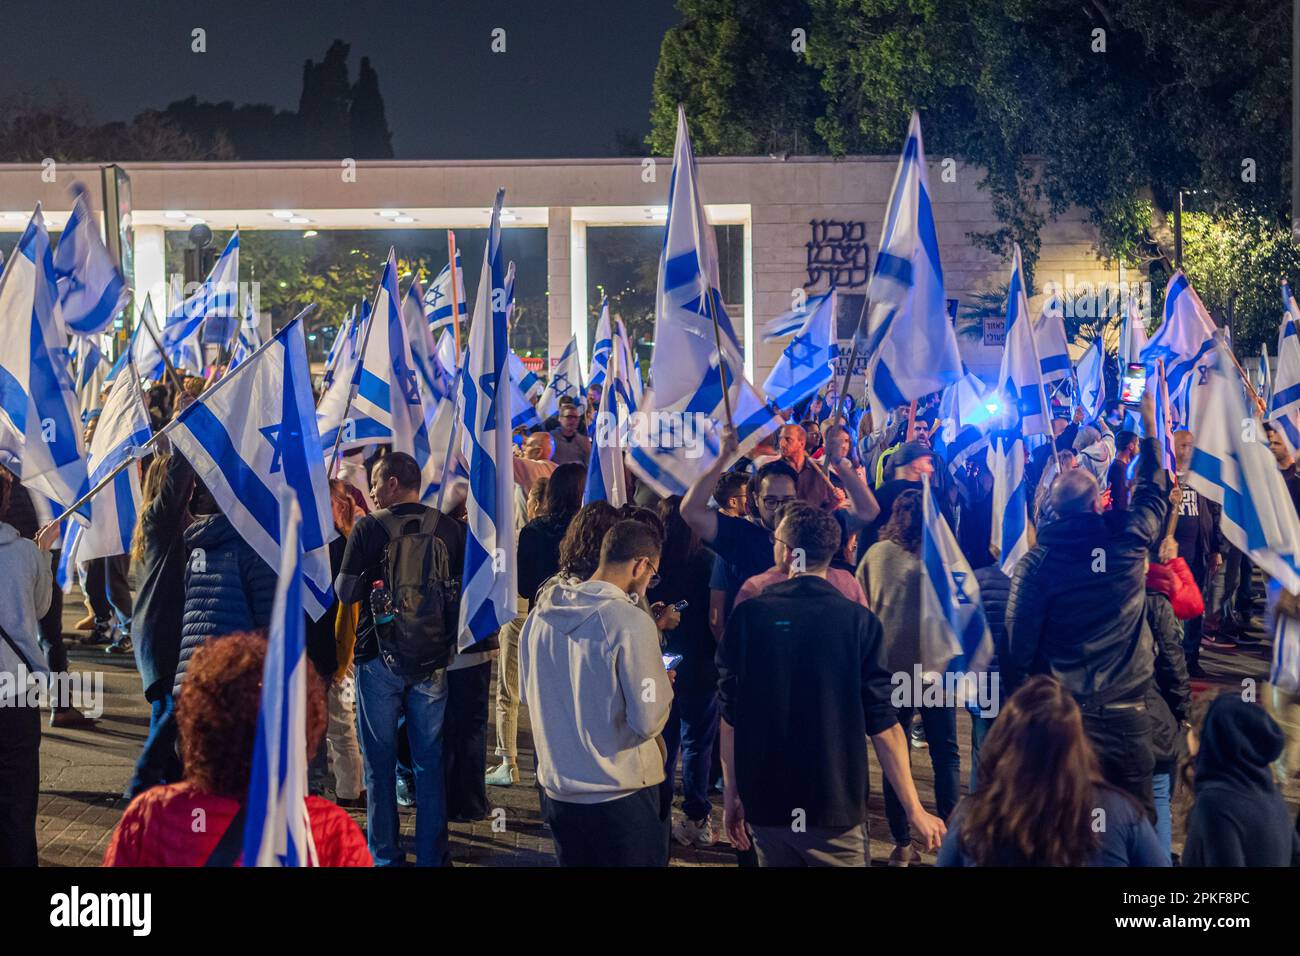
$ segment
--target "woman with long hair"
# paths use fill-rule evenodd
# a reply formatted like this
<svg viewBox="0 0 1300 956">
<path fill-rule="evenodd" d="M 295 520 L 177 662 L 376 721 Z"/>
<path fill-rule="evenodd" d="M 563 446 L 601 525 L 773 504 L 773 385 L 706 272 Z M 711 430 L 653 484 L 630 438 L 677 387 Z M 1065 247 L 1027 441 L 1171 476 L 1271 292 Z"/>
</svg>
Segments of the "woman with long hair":
<svg viewBox="0 0 1300 956">
<path fill-rule="evenodd" d="M 205 643 L 193 653 L 176 710 L 185 774 L 183 781 L 149 789 L 131 802 L 115 829 L 104 859 L 105 867 L 236 865 L 243 847 L 241 807 L 247 800 L 261 700 L 261 687 L 267 644 L 262 635 L 243 633 Z M 372 861 L 362 832 L 343 809 L 319 797 L 307 796 L 305 803 L 319 866 L 370 866 Z M 318 749 L 327 724 L 323 681 L 313 668 L 307 668 L 306 737 L 308 755 Z M 196 832 L 193 821 L 201 817 L 206 825 Z M 228 838 L 232 824 L 239 828 Z"/>
<path fill-rule="evenodd" d="M 1085 734 L 1080 709 L 1071 695 L 1054 679 L 1041 675 L 1030 678 L 1003 706 L 980 749 L 980 789 L 961 804 L 955 812 L 937 858 L 940 866 L 1169 866 L 1169 860 L 1142 808 L 1126 793 L 1104 782 L 1096 756 Z"/>
<path fill-rule="evenodd" d="M 187 554 L 183 533 L 194 519 L 188 509 L 195 485 L 195 474 L 183 456 L 173 452 L 159 452 L 150 460 L 141 484 L 142 502 L 132 544 L 132 555 L 139 584 L 131 625 L 136 663 L 151 712 L 149 733 L 125 795 L 132 797 L 147 787 L 179 780 L 181 769 L 176 755 L 173 687 L 180 654 Z"/>
<path fill-rule="evenodd" d="M 543 515 L 528 522 L 519 532 L 517 555 L 518 559 L 518 595 L 531 601 L 542 584 L 557 572 L 560 543 L 581 506 L 586 479 L 586 467 L 575 462 L 558 466 L 547 481 Z"/>
<path fill-rule="evenodd" d="M 934 772 L 936 814 L 946 821 L 960 797 L 960 755 L 957 742 L 957 702 L 939 695 L 939 704 L 925 704 L 923 687 L 934 675 L 922 675 L 921 628 L 923 567 L 920 558 L 923 524 L 921 491 L 905 490 L 895 499 L 890 517 L 860 563 L 857 574 L 869 606 L 882 623 L 887 670 L 907 677 L 903 688 L 910 689 L 904 706 L 898 706 L 899 722 L 908 733 L 914 716 L 920 715 Z M 906 866 L 919 861 L 920 854 L 911 844 L 911 832 L 906 812 L 887 779 L 883 786 L 887 817 L 895 845 L 890 858 L 891 865 Z"/>
</svg>

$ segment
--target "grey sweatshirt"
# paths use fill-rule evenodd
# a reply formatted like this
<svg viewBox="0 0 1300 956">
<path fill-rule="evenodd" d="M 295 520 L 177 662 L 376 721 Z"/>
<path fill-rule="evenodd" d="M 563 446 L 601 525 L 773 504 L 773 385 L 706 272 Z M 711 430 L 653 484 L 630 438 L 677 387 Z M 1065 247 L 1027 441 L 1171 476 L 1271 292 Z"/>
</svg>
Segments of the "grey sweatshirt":
<svg viewBox="0 0 1300 956">
<path fill-rule="evenodd" d="M 538 761 L 538 781 L 550 799 L 575 803 L 609 802 L 665 780 L 663 757 L 655 739 L 667 722 L 673 695 L 662 659 L 657 630 L 652 618 L 620 589 L 606 582 L 589 581 L 578 584 L 559 583 L 543 591 L 520 636 L 520 688 L 529 710 Z"/>
<path fill-rule="evenodd" d="M 11 525 L 0 522 L 0 581 L 4 581 L 7 595 L 0 603 L 0 626 L 17 645 L 26 663 L 21 662 L 8 642 L 0 637 L 0 673 L 6 678 L 0 681 L 0 706 L 11 706 L 17 686 L 15 676 L 35 668 L 44 673 L 47 669 L 38 641 L 38 622 L 49 608 L 52 596 L 52 578 L 49 555 L 40 553 L 34 542 L 20 537 Z"/>
</svg>

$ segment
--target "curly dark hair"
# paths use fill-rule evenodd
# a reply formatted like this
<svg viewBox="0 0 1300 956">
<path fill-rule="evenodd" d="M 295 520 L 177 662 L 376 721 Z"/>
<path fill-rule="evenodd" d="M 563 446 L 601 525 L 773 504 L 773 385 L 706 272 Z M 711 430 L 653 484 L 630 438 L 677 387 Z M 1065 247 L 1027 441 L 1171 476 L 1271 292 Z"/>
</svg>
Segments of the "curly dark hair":
<svg viewBox="0 0 1300 956">
<path fill-rule="evenodd" d="M 879 539 L 891 541 L 913 554 L 919 553 L 922 536 L 923 521 L 921 492 L 912 489 L 903 492 L 895 499 L 890 517 L 879 533 Z"/>
<path fill-rule="evenodd" d="M 190 660 L 176 707 L 181 756 L 186 780 L 201 791 L 244 799 L 248 788 L 259 712 L 262 680 L 267 643 L 263 634 L 247 632 L 210 639 L 197 649 Z M 314 667 L 307 666 L 307 708 L 306 723 L 308 756 L 316 752 L 324 736 L 326 724 L 325 686 Z"/>
<path fill-rule="evenodd" d="M 620 512 L 605 501 L 594 501 L 580 509 L 570 522 L 560 544 L 558 568 L 560 572 L 586 580 L 594 573 L 599 563 L 601 545 L 605 535 L 620 519 Z"/>
</svg>

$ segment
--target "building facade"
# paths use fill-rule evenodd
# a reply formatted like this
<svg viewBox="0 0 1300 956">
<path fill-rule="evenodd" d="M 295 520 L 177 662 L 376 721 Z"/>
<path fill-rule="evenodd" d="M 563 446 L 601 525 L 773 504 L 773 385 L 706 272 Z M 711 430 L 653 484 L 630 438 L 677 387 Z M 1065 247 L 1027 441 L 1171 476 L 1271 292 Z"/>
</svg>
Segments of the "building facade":
<svg viewBox="0 0 1300 956">
<path fill-rule="evenodd" d="M 136 289 L 161 289 L 176 264 L 166 262 L 166 234 L 201 220 L 213 228 L 326 230 L 484 228 L 496 188 L 506 188 L 506 227 L 546 230 L 547 338 L 552 357 L 577 333 L 583 355 L 590 356 L 587 230 L 605 225 L 663 229 L 671 167 L 669 158 L 581 160 L 165 163 L 123 163 L 130 180 Z M 791 308 L 801 290 L 814 295 L 835 283 L 841 294 L 840 335 L 848 338 L 860 311 L 897 163 L 897 157 L 700 158 L 701 189 L 713 224 L 739 227 L 743 236 L 743 277 L 728 303 L 745 346 L 747 373 L 760 383 L 779 357 L 782 343 L 761 343 L 756 331 L 766 320 Z M 978 169 L 939 156 L 930 164 L 929 177 L 950 312 L 964 325 L 982 293 L 996 293 L 1007 281 L 1007 263 L 972 240 L 970 234 L 998 228 Z M 38 200 L 52 229 L 60 229 L 70 206 L 69 184 L 84 181 L 99 204 L 99 165 L 47 163 L 42 165 L 0 165 L 0 232 L 18 232 Z M 1045 226 L 1035 277 L 1036 287 L 1114 284 L 1123 272 L 1096 254 L 1094 229 L 1076 209 Z M 995 317 L 982 332 L 960 339 L 968 366 L 990 378 L 1001 354 Z"/>
</svg>

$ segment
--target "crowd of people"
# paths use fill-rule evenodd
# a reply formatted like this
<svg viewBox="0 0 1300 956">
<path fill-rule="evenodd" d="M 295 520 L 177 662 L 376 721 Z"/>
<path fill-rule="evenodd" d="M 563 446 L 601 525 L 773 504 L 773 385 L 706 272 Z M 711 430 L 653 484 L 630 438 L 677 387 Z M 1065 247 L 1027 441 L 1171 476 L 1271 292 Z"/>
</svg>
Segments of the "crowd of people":
<svg viewBox="0 0 1300 956">
<path fill-rule="evenodd" d="M 521 786 L 520 708 L 528 711 L 541 813 L 562 866 L 666 866 L 672 846 L 731 845 L 741 866 L 868 865 L 869 740 L 880 769 L 892 865 L 909 866 L 936 852 L 938 865 L 1170 865 L 1178 824 L 1184 865 L 1300 866 L 1300 833 L 1272 769 L 1289 741 L 1266 710 L 1237 692 L 1192 694 L 1203 646 L 1225 650 L 1257 639 L 1253 567 L 1220 535 L 1218 508 L 1184 481 L 1195 436 L 1176 434 L 1176 474 L 1163 470 L 1156 440 L 1123 428 L 1123 409 L 1113 404 L 1093 423 L 1062 408 L 1050 438 L 1028 457 L 1036 543 L 1008 577 L 991 549 L 992 479 L 983 453 L 947 459 L 936 395 L 894 410 L 887 422 L 815 399 L 744 456 L 726 428 L 719 457 L 682 496 L 662 498 L 628 475 L 625 506 L 584 500 L 599 394 L 564 402 L 544 425 L 515 434 L 517 616 L 485 641 L 457 648 L 459 581 L 467 544 L 464 504 L 421 502 L 421 470 L 412 457 L 379 446 L 345 456 L 329 486 L 337 537 L 330 550 L 336 603 L 308 626 L 310 823 L 321 865 L 405 865 L 398 806 L 415 807 L 414 863 L 431 867 L 450 863 L 449 822 L 482 820 L 491 813 L 490 788 Z M 77 625 L 110 654 L 134 653 L 151 722 L 104 864 L 115 866 L 235 865 L 238 855 L 276 571 L 236 531 L 187 462 L 161 442 L 142 466 L 143 503 L 131 552 L 77 568 L 88 615 Z M 965 796 L 959 736 L 965 703 L 943 693 L 899 696 L 898 687 L 922 666 L 923 495 L 927 485 L 976 576 L 995 649 L 995 705 L 971 713 Z M 57 529 L 12 474 L 0 473 L 0 561 L 13 599 L 0 603 L 0 662 L 10 671 L 66 673 Z M 0 705 L 0 864 L 35 865 L 40 723 L 35 708 Z M 158 426 L 192 402 L 198 382 L 182 393 L 161 385 L 147 395 Z M 933 769 L 933 802 L 926 806 L 912 777 L 912 753 L 925 748 Z M 1284 443 L 1269 443 L 1298 509 L 1300 474 Z M 93 728 L 94 720 L 55 698 L 51 726 Z M 1141 407 L 1144 435 L 1156 435 L 1151 399 Z M 199 837 L 188 826 L 199 808 L 209 823 Z M 345 810 L 365 808 L 364 837 Z M 494 724 L 496 765 L 488 766 L 489 718 Z M 1285 600 L 1270 613 L 1300 617 Z"/>
</svg>

